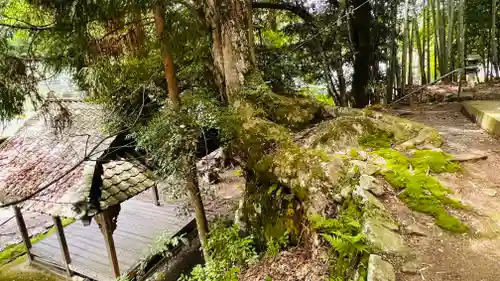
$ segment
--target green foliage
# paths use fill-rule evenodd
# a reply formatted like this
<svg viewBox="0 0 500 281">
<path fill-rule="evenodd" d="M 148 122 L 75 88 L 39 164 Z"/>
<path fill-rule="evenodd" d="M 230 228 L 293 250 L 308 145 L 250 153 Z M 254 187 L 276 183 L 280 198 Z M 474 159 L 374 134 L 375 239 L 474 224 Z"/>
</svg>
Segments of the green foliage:
<svg viewBox="0 0 500 281">
<path fill-rule="evenodd" d="M 332 266 L 330 280 L 336 280 L 340 281 L 349 280 L 352 268 L 356 268 L 356 264 L 359 259 L 367 254 L 368 248 L 365 242 L 361 227 L 361 223 L 363 211 L 355 200 L 351 199 L 345 202 L 338 217 L 334 219 L 328 219 L 318 215 L 314 215 L 309 218 L 313 228 L 320 233 L 321 237 L 331 246 L 333 251 Z"/>
<path fill-rule="evenodd" d="M 236 224 L 225 228 L 223 225 L 217 225 L 210 233 L 208 241 L 208 250 L 210 254 L 210 260 L 203 266 L 199 265 L 195 267 L 189 276 L 183 276 L 178 280 L 183 281 L 237 281 L 240 270 L 245 267 L 256 262 L 258 258 L 254 245 L 254 240 L 253 236 L 241 236 L 239 228 Z"/>
<path fill-rule="evenodd" d="M 466 208 L 463 204 L 449 197 L 451 190 L 445 187 L 428 172 L 440 173 L 441 172 L 453 172 L 459 170 L 459 165 L 451 161 L 451 156 L 442 152 L 427 150 L 421 150 L 416 152 L 410 157 L 393 149 L 383 149 L 375 151 L 376 154 L 382 157 L 386 160 L 386 165 L 385 169 L 382 173 L 387 181 L 395 188 L 399 190 L 404 190 L 399 195 L 402 201 L 406 203 L 410 209 L 424 213 L 433 216 L 437 225 L 447 230 L 454 232 L 462 233 L 467 231 L 468 227 L 456 217 L 448 213 L 446 206 L 457 208 Z"/>
<path fill-rule="evenodd" d="M 269 256 L 273 257 L 277 255 L 279 251 L 287 247 L 290 242 L 289 232 L 285 231 L 286 232 L 282 235 L 276 238 L 272 236 L 267 239 L 266 244 L 266 252 Z"/>
<path fill-rule="evenodd" d="M 299 91 L 299 94 L 306 96 L 314 97 L 316 99 L 321 102 L 331 106 L 335 106 L 335 103 L 332 97 L 326 93 L 325 92 L 324 90 L 319 89 L 319 87 L 309 86 L 305 88 L 304 88 Z"/>
<path fill-rule="evenodd" d="M 254 247 L 254 239 L 253 235 L 241 237 L 240 234 L 240 229 L 236 224 L 229 227 L 218 227 L 211 231 L 209 236 L 208 247 L 211 257 L 215 261 L 220 261 L 226 263 L 228 267 L 237 266 L 243 266 L 257 262 L 257 254 Z"/>
<path fill-rule="evenodd" d="M 150 257 L 160 254 L 164 256 L 171 256 L 172 253 L 170 251 L 174 248 L 182 244 L 186 244 L 187 242 L 184 234 L 178 235 L 180 236 L 171 237 L 171 233 L 165 231 L 165 232 L 156 237 L 154 242 L 149 247 L 147 256 Z"/>
<path fill-rule="evenodd" d="M 178 111 L 167 105 L 160 111 L 153 116 L 146 126 L 137 129 L 135 136 L 137 140 L 138 146 L 143 148 L 151 154 L 157 166 L 157 173 L 163 177 L 172 176 L 176 178 L 182 179 L 189 173 L 195 160 L 196 149 L 199 141 L 203 139 L 203 130 L 210 128 L 219 130 L 223 142 L 231 137 L 239 121 L 230 113 L 219 106 L 218 102 L 211 98 L 204 92 L 199 92 L 193 91 L 184 94 L 182 98 L 182 108 Z"/>
</svg>

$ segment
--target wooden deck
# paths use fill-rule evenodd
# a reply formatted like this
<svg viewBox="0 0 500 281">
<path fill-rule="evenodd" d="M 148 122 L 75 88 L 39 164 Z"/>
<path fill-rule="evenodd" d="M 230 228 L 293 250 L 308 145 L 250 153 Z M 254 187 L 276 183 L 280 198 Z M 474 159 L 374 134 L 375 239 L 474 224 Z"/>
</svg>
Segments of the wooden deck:
<svg viewBox="0 0 500 281">
<path fill-rule="evenodd" d="M 173 236 L 177 234 L 188 225 L 192 224 L 193 217 L 179 216 L 177 206 L 169 205 L 156 206 L 152 203 L 140 201 L 134 198 L 122 203 L 117 223 L 117 227 L 113 235 L 121 274 L 125 273 L 139 262 L 147 253 L 149 247 L 160 234 L 167 232 Z M 93 220 L 90 226 L 85 227 L 78 221 L 64 228 L 71 259 L 70 269 L 79 275 L 99 281 L 115 280 L 112 267 L 109 260 L 104 238 L 97 224 Z M 54 234 L 33 245 L 32 252 L 36 260 L 65 269 L 57 235 Z"/>
</svg>

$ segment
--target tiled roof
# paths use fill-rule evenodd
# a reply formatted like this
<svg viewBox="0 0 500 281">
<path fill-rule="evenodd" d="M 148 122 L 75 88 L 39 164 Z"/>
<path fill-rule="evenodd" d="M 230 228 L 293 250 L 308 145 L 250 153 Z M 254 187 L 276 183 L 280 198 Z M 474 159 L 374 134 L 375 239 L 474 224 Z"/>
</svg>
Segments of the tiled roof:
<svg viewBox="0 0 500 281">
<path fill-rule="evenodd" d="M 149 188 L 156 184 L 153 173 L 145 166 L 137 160 L 130 160 L 120 159 L 122 160 L 112 161 L 103 165 L 104 172 L 101 176 L 103 183 L 101 190 L 100 205 L 101 209 L 105 209 L 120 202 L 124 201 Z"/>
<path fill-rule="evenodd" d="M 71 122 L 63 131 L 55 132 L 48 124 L 41 114 L 31 117 L 26 123 L 15 135 L 0 146 L 0 201 L 6 203 L 22 198 L 39 190 L 47 184 L 59 179 L 32 199 L 25 202 L 23 207 L 33 211 L 66 217 L 80 218 L 85 215 L 92 215 L 96 213 L 97 207 L 90 204 L 90 195 L 95 169 L 96 161 L 86 161 L 77 165 L 95 146 L 91 159 L 99 159 L 112 143 L 115 137 L 107 137 L 101 133 L 104 117 L 102 108 L 79 101 L 68 100 L 59 101 L 71 114 Z M 155 184 L 152 173 L 137 160 L 116 159 L 103 164 L 103 182 L 99 205 L 103 209 L 127 199 Z M 51 110 L 57 110 L 58 106 L 54 106 Z"/>
</svg>

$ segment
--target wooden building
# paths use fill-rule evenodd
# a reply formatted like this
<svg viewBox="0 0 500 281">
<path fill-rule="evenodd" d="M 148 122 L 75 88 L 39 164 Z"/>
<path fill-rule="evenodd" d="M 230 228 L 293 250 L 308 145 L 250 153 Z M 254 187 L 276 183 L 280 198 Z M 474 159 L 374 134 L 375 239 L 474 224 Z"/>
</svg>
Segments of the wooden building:
<svg viewBox="0 0 500 281">
<path fill-rule="evenodd" d="M 175 205 L 160 204 L 156 188 L 158 180 L 124 134 L 106 135 L 102 133 L 106 113 L 101 107 L 74 100 L 48 100 L 38 114 L 28 120 L 20 131 L 0 145 L 0 202 L 12 204 L 30 261 L 66 271 L 68 275 L 77 275 L 99 281 L 113 280 L 123 274 L 135 274 L 138 266 L 147 256 L 148 247 L 158 235 L 166 233 L 171 236 L 194 231 L 195 225 L 191 215 L 179 216 Z M 24 210 L 52 215 L 56 233 L 37 243 L 32 245 L 22 215 Z M 151 202 L 133 198 L 147 190 L 152 191 Z M 76 222 L 64 228 L 60 218 L 74 218 Z"/>
</svg>

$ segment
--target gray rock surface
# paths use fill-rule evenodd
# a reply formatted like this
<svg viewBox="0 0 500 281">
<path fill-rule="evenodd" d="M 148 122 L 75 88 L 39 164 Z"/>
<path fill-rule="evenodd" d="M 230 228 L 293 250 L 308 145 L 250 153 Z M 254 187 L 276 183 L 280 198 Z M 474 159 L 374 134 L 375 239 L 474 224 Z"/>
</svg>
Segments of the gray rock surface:
<svg viewBox="0 0 500 281">
<path fill-rule="evenodd" d="M 394 268 L 389 262 L 383 260 L 380 256 L 372 254 L 369 258 L 367 274 L 367 281 L 395 281 L 396 279 Z"/>
<path fill-rule="evenodd" d="M 374 208 L 382 210 L 383 212 L 387 212 L 387 210 L 381 201 L 379 200 L 372 194 L 368 191 L 364 189 L 360 186 L 356 186 L 355 190 L 353 192 L 353 196 L 360 198 L 367 209 Z"/>
<path fill-rule="evenodd" d="M 377 196 L 381 196 L 385 194 L 385 190 L 383 185 L 379 180 L 372 176 L 364 174 L 363 173 L 360 177 L 359 185 L 364 189 L 369 191 L 373 193 L 373 194 Z"/>
<path fill-rule="evenodd" d="M 394 226 L 387 222 L 385 218 L 377 217 L 370 217 L 366 218 L 363 226 L 363 233 L 365 234 L 366 240 L 368 245 L 377 251 L 390 254 L 394 254 L 400 256 L 405 256 L 409 253 L 409 249 L 405 242 L 400 234 L 393 231 Z"/>
<path fill-rule="evenodd" d="M 428 229 L 421 225 L 416 223 L 413 223 L 406 228 L 407 233 L 411 235 L 420 236 L 430 236 L 430 232 Z"/>
<path fill-rule="evenodd" d="M 379 171 L 380 169 L 380 167 L 369 162 L 357 160 L 353 160 L 349 161 L 350 165 L 357 167 L 358 167 L 359 173 L 362 174 L 368 175 L 372 175 Z"/>
</svg>

